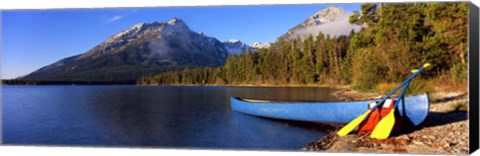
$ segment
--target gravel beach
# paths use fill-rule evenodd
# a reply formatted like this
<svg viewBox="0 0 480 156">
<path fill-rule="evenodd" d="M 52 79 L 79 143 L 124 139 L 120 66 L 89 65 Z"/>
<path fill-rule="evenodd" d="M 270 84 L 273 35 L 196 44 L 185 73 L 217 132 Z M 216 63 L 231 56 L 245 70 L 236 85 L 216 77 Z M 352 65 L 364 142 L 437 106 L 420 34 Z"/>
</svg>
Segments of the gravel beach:
<svg viewBox="0 0 480 156">
<path fill-rule="evenodd" d="M 408 128 L 408 131 L 403 131 L 384 140 L 380 140 L 372 139 L 368 136 L 360 136 L 353 132 L 345 137 L 338 137 L 335 133 L 344 125 L 340 125 L 330 130 L 329 135 L 316 142 L 311 143 L 306 147 L 301 150 L 308 151 L 339 152 L 377 153 L 399 153 L 422 154 L 459 154 L 464 155 L 468 154 L 469 133 L 468 112 L 468 96 L 466 92 L 438 92 L 430 94 L 431 103 L 430 112 L 424 122 L 419 127 Z M 342 88 L 332 94 L 345 101 L 362 100 L 377 98 L 381 98 L 382 94 L 370 93 L 362 93 L 344 88 Z"/>
</svg>

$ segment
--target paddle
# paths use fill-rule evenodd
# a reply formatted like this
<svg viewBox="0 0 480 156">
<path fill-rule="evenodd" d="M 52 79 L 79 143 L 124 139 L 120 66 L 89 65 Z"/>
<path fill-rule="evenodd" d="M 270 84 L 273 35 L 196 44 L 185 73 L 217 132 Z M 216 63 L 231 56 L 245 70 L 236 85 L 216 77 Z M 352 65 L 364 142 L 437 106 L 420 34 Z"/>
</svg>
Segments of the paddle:
<svg viewBox="0 0 480 156">
<path fill-rule="evenodd" d="M 344 136 L 351 132 L 354 129 L 367 117 L 372 110 L 376 109 L 379 105 L 383 103 L 393 94 L 399 89 L 406 84 L 417 75 L 427 67 L 431 65 L 429 63 L 425 63 L 418 71 L 414 73 L 408 78 L 398 86 L 394 89 L 386 96 L 379 102 L 374 106 L 366 111 L 366 112 L 354 119 L 337 132 L 337 135 L 342 136 Z"/>
<path fill-rule="evenodd" d="M 371 138 L 381 139 L 385 139 L 388 138 L 395 124 L 395 117 L 394 113 L 397 106 L 400 102 L 403 102 L 404 104 L 404 94 L 409 85 L 409 83 L 407 83 L 405 87 L 400 94 L 398 99 L 399 99 L 395 104 L 392 110 L 383 118 L 382 118 L 376 126 L 371 135 Z M 419 72 L 422 70 L 412 70 L 412 72 Z M 425 64 L 424 66 L 425 68 L 429 66 L 431 64 Z"/>
<path fill-rule="evenodd" d="M 400 102 L 404 102 L 404 94 L 408 87 L 410 83 L 407 83 L 404 87 L 404 88 L 400 94 L 398 100 L 395 104 L 392 110 L 384 117 L 379 121 L 372 133 L 370 137 L 373 138 L 380 139 L 384 139 L 388 138 L 394 126 L 395 122 L 395 114 L 394 116 L 395 109 Z"/>
</svg>

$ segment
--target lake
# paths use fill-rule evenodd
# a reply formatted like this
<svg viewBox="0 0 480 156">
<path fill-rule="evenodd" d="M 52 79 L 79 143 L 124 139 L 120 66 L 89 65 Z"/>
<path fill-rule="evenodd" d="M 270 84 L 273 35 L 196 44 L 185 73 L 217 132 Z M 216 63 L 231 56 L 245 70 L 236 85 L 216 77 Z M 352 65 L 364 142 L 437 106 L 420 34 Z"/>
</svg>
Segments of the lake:
<svg viewBox="0 0 480 156">
<path fill-rule="evenodd" d="M 2 140 L 4 144 L 17 145 L 89 146 L 112 147 L 150 147 L 173 148 L 218 149 L 277 150 L 298 150 L 326 135 L 316 123 L 306 123 L 276 120 L 246 115 L 238 112 L 231 112 L 229 96 L 238 96 L 252 98 L 290 100 L 309 100 L 334 101 L 335 97 L 328 95 L 334 89 L 326 88 L 302 87 L 250 87 L 160 86 L 73 86 L 50 85 L 52 86 L 2 86 Z"/>
</svg>

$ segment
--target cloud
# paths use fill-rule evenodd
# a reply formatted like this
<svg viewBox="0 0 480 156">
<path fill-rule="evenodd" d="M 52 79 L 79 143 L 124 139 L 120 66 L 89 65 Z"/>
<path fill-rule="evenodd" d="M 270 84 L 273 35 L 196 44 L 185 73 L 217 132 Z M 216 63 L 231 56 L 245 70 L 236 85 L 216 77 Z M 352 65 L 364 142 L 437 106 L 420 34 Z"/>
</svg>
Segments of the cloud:
<svg viewBox="0 0 480 156">
<path fill-rule="evenodd" d="M 116 15 L 118 16 L 114 16 L 106 21 L 106 23 L 108 23 L 116 21 L 121 19 L 125 17 L 124 16 Z"/>
</svg>

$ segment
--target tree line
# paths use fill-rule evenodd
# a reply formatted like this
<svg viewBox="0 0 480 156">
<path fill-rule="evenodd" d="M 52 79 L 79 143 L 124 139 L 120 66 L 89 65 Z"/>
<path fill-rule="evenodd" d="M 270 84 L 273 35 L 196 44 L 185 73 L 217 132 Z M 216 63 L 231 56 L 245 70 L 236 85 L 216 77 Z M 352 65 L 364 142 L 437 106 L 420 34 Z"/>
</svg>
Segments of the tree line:
<svg viewBox="0 0 480 156">
<path fill-rule="evenodd" d="M 238 55 L 229 56 L 224 66 L 213 68 L 186 68 L 180 71 L 173 71 L 140 78 L 137 83 L 152 85 L 213 85 L 270 84 L 274 85 L 291 84 L 350 84 L 355 88 L 363 90 L 371 90 L 381 83 L 399 83 L 409 76 L 411 70 L 419 67 L 428 62 L 432 64 L 432 68 L 422 73 L 420 79 L 441 81 L 450 84 L 461 84 L 466 86 L 467 76 L 467 41 L 468 3 L 464 2 L 456 3 L 375 3 L 363 4 L 360 11 L 355 11 L 349 20 L 350 23 L 365 26 L 358 32 L 351 31 L 349 35 L 331 36 L 322 32 L 302 38 L 298 37 L 292 40 L 284 40 L 278 41 L 268 48 L 253 52 L 249 50 Z"/>
<path fill-rule="evenodd" d="M 262 49 L 253 53 L 250 49 L 238 55 L 230 55 L 227 60 L 224 66 L 215 68 L 186 68 L 182 71 L 175 71 L 162 73 L 154 76 L 144 77 L 139 80 L 139 83 L 144 84 L 179 85 L 183 84 L 198 85 L 214 84 L 221 85 L 254 84 L 310 84 L 319 83 L 323 80 L 329 79 L 333 80 L 341 74 L 341 64 L 346 55 L 350 35 L 347 36 L 331 37 L 320 32 L 317 36 L 313 37 L 312 35 L 308 36 L 303 40 L 298 37 L 289 41 L 279 41 L 275 46 L 271 46 L 267 49 Z"/>
</svg>

